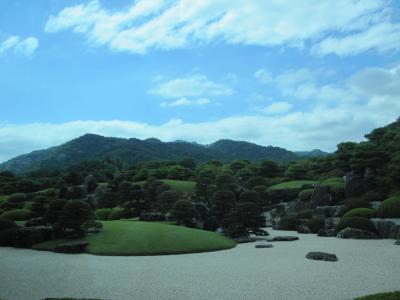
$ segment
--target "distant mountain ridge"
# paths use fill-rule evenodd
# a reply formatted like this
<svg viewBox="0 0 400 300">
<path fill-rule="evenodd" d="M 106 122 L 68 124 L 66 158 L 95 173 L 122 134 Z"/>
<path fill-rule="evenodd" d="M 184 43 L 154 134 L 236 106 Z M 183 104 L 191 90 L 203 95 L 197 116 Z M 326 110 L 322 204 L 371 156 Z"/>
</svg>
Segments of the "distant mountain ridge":
<svg viewBox="0 0 400 300">
<path fill-rule="evenodd" d="M 319 150 L 314 150 L 311 152 L 302 152 L 298 154 L 279 147 L 267 146 L 267 147 L 248 142 L 224 139 L 208 145 L 202 145 L 185 141 L 163 142 L 155 138 L 151 138 L 143 140 L 132 138 L 128 139 L 122 138 L 109 137 L 93 134 L 86 134 L 78 138 L 72 140 L 61 145 L 42 150 L 34 151 L 28 154 L 21 155 L 1 164 L 0 165 L 0 170 L 8 170 L 17 173 L 33 171 L 42 169 L 53 170 L 59 170 L 67 168 L 86 160 L 99 160 L 107 158 L 118 159 L 124 163 L 130 165 L 142 162 L 156 160 L 180 160 L 186 158 L 191 158 L 198 162 L 203 162 L 214 159 L 220 160 L 224 162 L 228 162 L 240 159 L 245 159 L 251 161 L 256 161 L 266 159 L 272 160 L 278 162 L 283 162 L 295 160 L 306 157 L 313 156 L 313 152 L 319 156 L 323 153 L 328 154 Z"/>
</svg>

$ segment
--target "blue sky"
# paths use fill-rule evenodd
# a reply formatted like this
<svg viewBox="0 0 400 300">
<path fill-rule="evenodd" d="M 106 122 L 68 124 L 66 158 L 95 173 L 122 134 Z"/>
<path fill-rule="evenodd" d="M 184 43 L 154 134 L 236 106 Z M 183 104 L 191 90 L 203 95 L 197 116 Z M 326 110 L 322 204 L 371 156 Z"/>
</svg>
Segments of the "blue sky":
<svg viewBox="0 0 400 300">
<path fill-rule="evenodd" d="M 338 142 L 350 140 L 359 141 L 372 129 L 394 121 L 400 114 L 400 29 L 399 2 L 386 0 L 349 0 L 327 1 L 305 0 L 300 3 L 289 0 L 235 0 L 179 0 L 95 1 L 73 0 L 1 0 L 0 5 L 0 157 L 0 162 L 26 152 L 59 144 L 88 132 L 111 136 L 144 138 L 155 137 L 168 141 L 180 139 L 208 143 L 223 138 L 252 141 L 259 144 L 280 146 L 292 150 L 307 150 L 317 148 L 332 152 Z"/>
</svg>

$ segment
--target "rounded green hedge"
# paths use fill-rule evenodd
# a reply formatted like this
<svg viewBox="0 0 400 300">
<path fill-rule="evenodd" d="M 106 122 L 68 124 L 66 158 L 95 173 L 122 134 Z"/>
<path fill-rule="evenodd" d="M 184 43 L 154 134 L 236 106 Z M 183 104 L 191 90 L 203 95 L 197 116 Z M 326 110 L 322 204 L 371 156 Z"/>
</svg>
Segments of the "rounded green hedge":
<svg viewBox="0 0 400 300">
<path fill-rule="evenodd" d="M 296 218 L 299 219 L 310 219 L 312 218 L 314 214 L 314 210 L 310 209 L 305 209 L 301 210 L 297 213 Z"/>
<path fill-rule="evenodd" d="M 27 196 L 23 193 L 15 193 L 11 195 L 10 195 L 7 200 L 7 202 L 20 203 L 25 201 L 26 197 Z"/>
<path fill-rule="evenodd" d="M 381 218 L 400 218 L 400 196 L 395 196 L 387 199 L 382 202 L 379 207 L 377 211 L 377 216 Z"/>
<path fill-rule="evenodd" d="M 369 218 L 367 219 L 373 218 L 375 214 L 374 210 L 373 210 L 369 208 L 353 208 L 355 209 L 351 209 L 351 210 L 344 214 L 343 218 L 348 217 L 346 218 L 356 217 L 360 217 Z"/>
<path fill-rule="evenodd" d="M 280 227 L 279 229 L 284 230 L 296 230 L 296 216 L 291 216 L 285 216 L 281 218 L 279 223 Z"/>
<path fill-rule="evenodd" d="M 355 216 L 357 217 L 343 218 L 341 219 L 337 227 L 338 232 L 348 227 L 351 228 L 355 229 L 359 229 L 371 232 L 376 233 L 376 229 L 373 223 L 367 218 L 361 217 L 359 217 Z"/>
<path fill-rule="evenodd" d="M 108 216 L 108 220 L 117 220 L 121 219 L 121 217 L 123 213 L 123 208 L 117 207 L 115 209 L 114 207 Z"/>
<path fill-rule="evenodd" d="M 108 220 L 109 215 L 112 211 L 112 209 L 110 208 L 105 208 L 101 209 L 97 209 L 95 212 L 95 216 L 97 220 L 103 220 L 101 221 Z"/>
<path fill-rule="evenodd" d="M 0 218 L 9 220 L 14 221 L 23 221 L 28 220 L 31 213 L 31 211 L 24 209 L 16 209 L 14 210 L 8 211 L 0 215 Z"/>
<path fill-rule="evenodd" d="M 311 197 L 314 190 L 312 189 L 308 189 L 301 191 L 298 196 L 300 200 L 306 202 L 306 201 L 310 200 Z"/>
</svg>

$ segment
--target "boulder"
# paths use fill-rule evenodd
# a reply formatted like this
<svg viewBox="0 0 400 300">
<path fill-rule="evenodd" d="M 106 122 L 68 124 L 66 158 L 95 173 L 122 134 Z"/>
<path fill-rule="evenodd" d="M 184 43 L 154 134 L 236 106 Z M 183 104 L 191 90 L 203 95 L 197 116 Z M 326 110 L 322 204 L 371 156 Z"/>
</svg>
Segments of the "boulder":
<svg viewBox="0 0 400 300">
<path fill-rule="evenodd" d="M 260 243 L 261 244 L 257 244 L 256 243 L 255 248 L 272 248 L 273 246 L 272 244 Z"/>
<path fill-rule="evenodd" d="M 295 236 L 278 236 L 267 240 L 268 242 L 285 241 L 292 241 L 299 240 L 299 237 Z"/>
<path fill-rule="evenodd" d="M 310 205 L 309 203 L 310 208 L 315 208 L 319 206 L 327 206 L 331 204 L 332 197 L 330 193 L 330 186 L 319 185 L 314 188 L 314 190 L 310 200 Z"/>
<path fill-rule="evenodd" d="M 396 242 L 393 244 L 398 245 L 400 246 L 400 240 L 396 240 L 398 241 L 394 241 Z"/>
<path fill-rule="evenodd" d="M 374 233 L 367 231 L 359 229 L 351 228 L 348 227 L 337 233 L 337 237 L 339 238 L 346 239 L 379 239 L 379 237 Z"/>
<path fill-rule="evenodd" d="M 239 237 L 233 238 L 236 243 L 246 243 L 255 242 L 257 239 L 254 237 L 250 237 L 242 236 L 244 237 Z"/>
<path fill-rule="evenodd" d="M 335 229 L 320 229 L 317 234 L 318 236 L 323 237 L 336 237 L 336 233 L 337 234 Z"/>
<path fill-rule="evenodd" d="M 340 222 L 341 218 L 339 217 L 329 217 L 331 218 L 326 218 L 325 221 L 324 225 L 324 229 L 335 229 L 338 225 Z"/>
<path fill-rule="evenodd" d="M 364 176 L 355 174 L 353 173 L 347 173 L 345 177 L 345 193 L 347 198 L 352 197 L 356 197 L 362 195 L 365 191 L 365 187 Z"/>
<path fill-rule="evenodd" d="M 319 206 L 315 208 L 315 215 L 328 218 L 333 217 L 340 217 L 345 213 L 346 209 L 344 205 L 337 205 L 333 206 Z"/>
<path fill-rule="evenodd" d="M 77 241 L 75 242 L 71 242 L 60 244 L 55 247 L 55 252 L 72 254 L 75 253 L 84 253 L 88 244 L 87 242 L 81 242 Z"/>
<path fill-rule="evenodd" d="M 334 262 L 338 261 L 337 255 L 323 252 L 309 252 L 306 256 L 307 259 L 316 260 L 327 261 Z"/>
<path fill-rule="evenodd" d="M 375 226 L 380 237 L 383 238 L 393 239 L 397 238 L 398 231 L 399 233 L 400 231 L 400 218 L 387 219 L 373 218 L 374 219 L 370 219 Z"/>
<path fill-rule="evenodd" d="M 309 227 L 305 224 L 303 224 L 297 227 L 297 232 L 300 233 L 307 234 L 311 233 L 311 231 Z"/>
</svg>

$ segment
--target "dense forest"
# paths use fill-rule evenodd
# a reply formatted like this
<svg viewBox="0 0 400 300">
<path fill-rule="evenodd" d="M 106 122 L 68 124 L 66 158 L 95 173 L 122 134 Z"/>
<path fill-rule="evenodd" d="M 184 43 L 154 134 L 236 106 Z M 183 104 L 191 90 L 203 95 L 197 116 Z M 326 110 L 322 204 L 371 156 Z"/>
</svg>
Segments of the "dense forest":
<svg viewBox="0 0 400 300">
<path fill-rule="evenodd" d="M 385 218 L 400 218 L 400 119 L 393 123 L 377 129 L 366 135 L 366 141 L 360 143 L 350 142 L 340 143 L 334 153 L 324 156 L 279 163 L 269 160 L 254 161 L 239 159 L 227 164 L 215 159 L 204 163 L 198 163 L 192 157 L 176 160 L 143 162 L 128 167 L 118 159 L 86 160 L 62 170 L 38 170 L 18 175 L 6 170 L 0 173 L 0 244 L 5 245 L 29 246 L 44 240 L 61 236 L 81 236 L 90 228 L 101 228 L 100 220 L 137 219 L 147 221 L 172 221 L 185 226 L 214 231 L 220 229 L 231 237 L 244 237 L 251 233 L 268 234 L 262 230 L 268 222 L 280 229 L 297 230 L 330 235 L 348 226 L 379 234 L 370 219 L 374 217 Z M 34 236 L 21 234 L 22 227 L 15 227 L 15 222 L 26 221 L 25 227 L 44 226 L 51 227 L 51 232 Z M 338 218 L 333 228 L 326 228 L 326 219 L 333 216 Z M 318 213 L 321 207 L 340 208 L 340 212 Z"/>
</svg>

